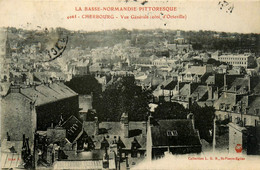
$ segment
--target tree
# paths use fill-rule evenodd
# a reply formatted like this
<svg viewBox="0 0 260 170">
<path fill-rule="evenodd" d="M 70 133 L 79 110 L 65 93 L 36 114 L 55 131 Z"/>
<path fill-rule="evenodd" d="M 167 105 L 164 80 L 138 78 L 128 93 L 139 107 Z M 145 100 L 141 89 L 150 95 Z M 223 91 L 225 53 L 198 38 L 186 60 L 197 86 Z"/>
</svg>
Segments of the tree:
<svg viewBox="0 0 260 170">
<path fill-rule="evenodd" d="M 99 104 L 93 107 L 97 110 L 97 114 L 100 120 L 105 121 L 119 121 L 123 112 L 128 113 L 129 120 L 133 121 L 137 121 L 146 120 L 147 114 L 149 111 L 149 102 L 151 98 L 151 92 L 147 90 L 142 91 L 141 87 L 136 85 L 134 77 L 123 77 L 118 79 L 112 86 L 107 87 L 107 89 L 102 93 L 100 97 L 96 99 L 95 103 Z"/>
<path fill-rule="evenodd" d="M 212 136 L 211 138 L 208 131 L 213 129 L 214 120 L 215 116 L 215 108 L 211 106 L 206 106 L 206 105 L 203 107 L 200 106 L 196 103 L 195 103 L 190 107 L 189 112 L 193 112 L 195 119 L 195 128 L 199 130 L 201 138 L 202 138 L 210 142 L 212 141 Z"/>
<path fill-rule="evenodd" d="M 101 84 L 98 83 L 98 82 L 93 75 L 85 75 L 83 76 L 79 76 L 73 77 L 70 81 L 66 82 L 65 81 L 65 86 L 66 85 L 79 94 L 91 94 L 91 92 L 92 92 L 96 94 L 100 94 L 102 89 Z"/>
<path fill-rule="evenodd" d="M 211 64 L 215 66 L 217 66 L 221 65 L 221 62 L 216 60 L 212 58 L 210 58 L 207 62 L 207 64 Z"/>
<path fill-rule="evenodd" d="M 190 113 L 194 113 L 195 123 L 195 128 L 199 130 L 200 136 L 201 138 L 206 140 L 209 142 L 213 141 L 212 140 L 212 136 L 210 136 L 209 131 L 213 129 L 213 122 L 215 115 L 215 111 L 214 107 L 212 107 L 206 106 L 202 107 L 195 103 L 189 108 L 191 109 L 185 109 L 182 104 L 169 102 L 165 102 L 161 104 L 155 109 L 153 116 L 153 117 L 158 120 L 167 119 L 187 119 L 187 115 Z"/>
<path fill-rule="evenodd" d="M 184 106 L 180 104 L 175 102 L 164 102 L 160 104 L 158 104 L 160 105 L 156 108 L 154 113 L 153 116 L 156 119 L 186 119 L 188 112 L 188 110 L 183 107 Z"/>
</svg>

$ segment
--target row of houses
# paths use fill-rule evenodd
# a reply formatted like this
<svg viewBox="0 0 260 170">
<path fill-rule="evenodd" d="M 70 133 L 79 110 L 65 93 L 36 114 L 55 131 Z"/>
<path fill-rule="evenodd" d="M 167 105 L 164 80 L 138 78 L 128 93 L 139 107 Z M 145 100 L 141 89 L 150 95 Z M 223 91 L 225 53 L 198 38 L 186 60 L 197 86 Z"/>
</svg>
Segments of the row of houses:
<svg viewBox="0 0 260 170">
<path fill-rule="evenodd" d="M 127 113 L 123 113 L 120 122 L 99 122 L 97 117 L 92 121 L 81 120 L 79 113 L 79 107 L 78 94 L 73 91 L 62 83 L 45 83 L 45 84 L 25 86 L 10 85 L 2 89 L 1 96 L 1 145 L 3 148 L 2 157 L 5 158 L 3 164 L 3 168 L 12 168 L 16 167 L 35 168 L 53 167 L 57 169 L 74 168 L 80 166 L 86 169 L 101 169 L 103 168 L 114 169 L 132 166 L 136 163 L 141 161 L 149 155 L 151 159 L 156 159 L 162 157 L 166 151 L 170 151 L 175 154 L 196 153 L 201 153 L 201 148 L 200 137 L 194 126 L 194 117 L 190 116 L 187 119 L 179 120 L 156 121 L 151 117 L 145 121 L 129 121 Z M 12 158 L 16 160 L 12 165 L 7 161 Z M 170 139 L 173 143 L 166 142 Z M 193 139 L 187 141 L 187 137 Z"/>
</svg>

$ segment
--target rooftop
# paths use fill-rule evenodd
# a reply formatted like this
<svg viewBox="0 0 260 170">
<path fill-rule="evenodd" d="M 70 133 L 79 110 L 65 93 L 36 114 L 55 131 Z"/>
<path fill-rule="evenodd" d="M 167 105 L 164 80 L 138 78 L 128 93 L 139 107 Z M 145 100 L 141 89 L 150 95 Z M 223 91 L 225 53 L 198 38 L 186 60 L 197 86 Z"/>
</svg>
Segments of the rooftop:
<svg viewBox="0 0 260 170">
<path fill-rule="evenodd" d="M 21 88 L 21 93 L 23 94 L 32 100 L 35 100 L 35 105 L 37 106 L 63 99 L 75 96 L 78 94 L 76 93 L 68 87 L 62 83 L 53 83 L 46 85 L 42 84 L 38 86 L 25 88 Z"/>
<path fill-rule="evenodd" d="M 191 67 L 185 70 L 184 73 L 185 74 L 189 73 L 198 75 L 202 75 L 206 73 L 206 71 L 205 66 L 191 66 Z"/>
<path fill-rule="evenodd" d="M 199 99 L 203 99 L 202 98 L 208 91 L 208 90 L 207 86 L 203 85 L 199 85 L 194 91 L 191 95 L 193 97 L 199 97 Z"/>
<path fill-rule="evenodd" d="M 173 119 L 171 120 L 160 120 L 158 121 L 158 125 L 151 127 L 152 138 L 152 142 L 154 147 L 159 146 L 187 146 L 201 145 L 199 136 L 197 132 L 193 127 L 192 122 L 191 120 L 183 119 Z M 171 132 L 175 132 L 175 134 L 169 135 L 168 133 Z"/>
<path fill-rule="evenodd" d="M 91 137 L 93 142 L 94 142 L 96 148 L 100 148 L 101 147 L 101 143 L 105 137 L 106 140 L 111 144 L 120 137 L 121 141 L 122 141 L 126 148 L 130 149 L 131 148 L 131 144 L 134 140 L 134 138 L 137 140 L 141 147 L 141 148 L 145 148 L 146 144 L 146 137 L 142 137 L 142 132 L 146 131 L 146 127 L 144 126 L 144 122 L 134 122 L 130 121 L 129 124 L 129 136 L 128 138 L 124 137 L 124 131 L 123 126 L 121 122 L 100 122 L 99 125 L 99 135 L 95 135 L 95 122 L 93 121 L 84 121 L 83 124 L 83 128 L 87 135 Z"/>
</svg>

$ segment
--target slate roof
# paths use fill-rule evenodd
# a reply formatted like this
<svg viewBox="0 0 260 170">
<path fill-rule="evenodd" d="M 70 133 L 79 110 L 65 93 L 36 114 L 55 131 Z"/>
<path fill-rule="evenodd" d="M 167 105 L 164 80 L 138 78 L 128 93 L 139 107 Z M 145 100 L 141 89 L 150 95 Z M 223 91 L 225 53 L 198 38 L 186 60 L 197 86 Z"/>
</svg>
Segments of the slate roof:
<svg viewBox="0 0 260 170">
<path fill-rule="evenodd" d="M 170 78 L 166 80 L 160 84 L 160 86 L 164 86 L 160 88 L 168 90 L 173 90 L 177 84 L 177 81 L 174 81 L 173 78 Z"/>
<path fill-rule="evenodd" d="M 199 95 L 199 99 L 202 99 L 208 91 L 208 90 L 207 86 L 203 85 L 199 85 L 194 91 L 191 95 L 191 97 L 198 97 Z"/>
<path fill-rule="evenodd" d="M 257 84 L 253 89 L 253 92 L 256 94 L 260 95 L 260 82 L 258 83 Z"/>
<path fill-rule="evenodd" d="M 44 82 L 42 81 L 46 81 L 50 78 L 48 77 L 51 77 L 51 73 L 49 72 L 37 72 L 33 73 L 33 80 L 35 81 Z"/>
<path fill-rule="evenodd" d="M 166 146 L 181 146 L 188 147 L 197 146 L 201 146 L 201 144 L 199 136 L 197 132 L 193 127 L 191 120 L 181 119 L 172 119 L 170 120 L 160 120 L 158 121 L 158 125 L 151 127 L 152 139 L 152 143 L 153 147 Z M 167 131 L 177 131 L 176 136 L 167 136 Z"/>
<path fill-rule="evenodd" d="M 185 84 L 180 90 L 180 95 L 185 96 L 189 95 L 189 84 Z"/>
<path fill-rule="evenodd" d="M 248 86 L 249 82 L 250 81 L 246 78 L 236 78 L 234 82 L 232 83 L 230 89 L 229 87 L 228 91 L 234 91 L 235 86 L 237 89 L 236 91 L 237 93 L 244 92 L 244 87 Z"/>
<path fill-rule="evenodd" d="M 135 137 L 136 139 L 141 146 L 141 148 L 145 148 L 146 146 L 146 137 L 143 137 L 142 134 L 143 131 L 146 131 L 146 129 L 143 125 L 143 122 L 134 122 L 130 121 L 129 124 L 129 138 L 125 138 L 124 136 L 123 125 L 119 122 L 100 122 L 99 125 L 99 130 L 100 134 L 98 135 L 94 135 L 95 131 L 95 122 L 91 121 L 84 121 L 83 124 L 83 128 L 87 135 L 91 137 L 94 142 L 96 148 L 100 148 L 101 147 L 101 143 L 105 136 L 106 140 L 111 144 L 114 141 L 119 139 L 119 137 L 128 150 L 129 149 L 131 148 L 131 144 L 134 140 Z"/>
<path fill-rule="evenodd" d="M 240 101 L 244 102 L 242 103 L 247 103 L 247 106 L 248 110 L 247 114 L 254 115 L 256 115 L 256 111 L 254 110 L 258 109 L 259 111 L 258 116 L 260 116 L 260 96 L 244 96 Z M 240 105 L 239 101 L 237 105 Z"/>
<path fill-rule="evenodd" d="M 253 100 L 249 101 L 249 105 L 248 108 L 249 106 L 248 114 L 250 114 L 254 115 L 255 113 L 255 109 L 259 109 L 259 112 L 260 112 L 260 96 L 255 96 Z M 260 116 L 260 113 L 259 114 L 258 112 L 258 116 Z"/>
<path fill-rule="evenodd" d="M 43 84 L 38 86 L 26 88 L 21 88 L 21 93 L 23 94 L 32 100 L 35 100 L 35 105 L 37 106 L 45 104 L 52 102 L 75 96 L 77 96 L 77 93 L 76 93 L 68 87 L 62 83 L 52 83 L 54 84 L 45 85 Z"/>
<path fill-rule="evenodd" d="M 141 83 L 148 84 L 150 84 L 151 82 L 152 86 L 156 87 L 165 80 L 162 79 L 164 78 L 162 78 L 158 76 L 159 77 L 152 75 L 154 74 L 149 74 L 147 78 L 141 81 Z"/>
<path fill-rule="evenodd" d="M 205 83 L 206 81 L 206 84 L 214 84 L 215 83 L 215 79 L 214 76 L 210 76 L 206 79 Z"/>
<path fill-rule="evenodd" d="M 220 98 L 219 99 L 215 101 L 214 106 L 216 109 L 219 109 L 221 105 L 221 104 L 230 105 L 230 109 L 234 106 L 236 105 L 236 94 L 230 93 L 226 93 L 226 95 L 222 94 Z"/>
<path fill-rule="evenodd" d="M 83 131 L 83 126 L 81 122 L 74 116 L 72 116 L 64 122 L 61 126 L 65 129 L 66 129 L 66 138 L 72 143 L 74 142 L 82 135 Z"/>
</svg>

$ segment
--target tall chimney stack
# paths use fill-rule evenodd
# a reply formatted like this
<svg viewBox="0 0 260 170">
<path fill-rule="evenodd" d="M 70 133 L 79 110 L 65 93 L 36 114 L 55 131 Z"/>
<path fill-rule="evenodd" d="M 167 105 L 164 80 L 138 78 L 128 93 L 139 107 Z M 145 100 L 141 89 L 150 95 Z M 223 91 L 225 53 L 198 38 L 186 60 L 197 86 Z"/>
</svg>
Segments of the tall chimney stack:
<svg viewBox="0 0 260 170">
<path fill-rule="evenodd" d="M 178 96 L 180 93 L 180 84 L 178 80 L 176 87 L 176 89 Z"/>
<path fill-rule="evenodd" d="M 213 99 L 213 93 L 212 86 L 208 85 L 207 84 L 208 94 L 208 99 L 211 100 Z"/>
<path fill-rule="evenodd" d="M 142 122 L 143 129 L 142 132 L 142 136 L 145 137 L 146 137 L 147 131 L 147 121 L 143 121 L 145 122 Z"/>
<path fill-rule="evenodd" d="M 192 98 L 190 96 L 188 99 L 188 104 L 187 108 L 190 109 L 192 105 Z"/>
<path fill-rule="evenodd" d="M 227 89 L 227 85 L 226 74 L 224 74 L 224 91 L 228 90 Z"/>
<path fill-rule="evenodd" d="M 248 80 L 248 91 L 250 94 L 251 90 L 251 86 L 250 88 L 251 84 L 251 80 L 249 75 L 247 76 Z"/>
<path fill-rule="evenodd" d="M 218 92 L 219 94 L 218 90 L 218 86 L 215 92 L 214 90 L 214 100 L 217 100 L 219 97 Z"/>
<path fill-rule="evenodd" d="M 96 120 L 94 120 L 95 124 L 95 130 L 94 128 L 95 132 L 95 135 L 99 135 L 99 124 L 98 117 L 93 118 Z"/>
<path fill-rule="evenodd" d="M 129 137 L 129 127 L 128 114 L 127 113 L 123 113 L 121 117 L 121 120 L 120 120 L 122 128 L 124 132 L 124 137 L 127 138 Z"/>
<path fill-rule="evenodd" d="M 188 85 L 189 89 L 188 88 L 189 92 L 189 97 L 192 93 L 192 86 L 191 88 L 192 84 L 193 83 L 189 83 Z"/>
</svg>

